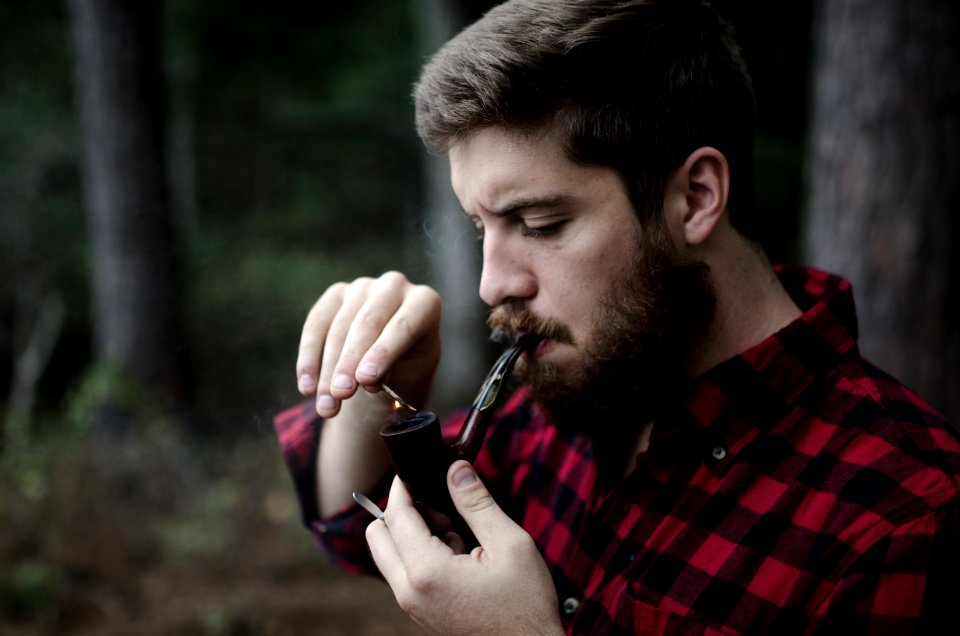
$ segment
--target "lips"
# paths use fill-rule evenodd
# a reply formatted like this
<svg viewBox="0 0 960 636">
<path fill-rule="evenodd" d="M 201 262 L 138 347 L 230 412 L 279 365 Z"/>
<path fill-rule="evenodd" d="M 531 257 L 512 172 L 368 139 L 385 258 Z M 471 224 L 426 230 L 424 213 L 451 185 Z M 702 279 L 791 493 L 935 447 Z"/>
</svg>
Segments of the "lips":
<svg viewBox="0 0 960 636">
<path fill-rule="evenodd" d="M 544 318 L 537 315 L 524 306 L 501 305 L 493 309 L 488 319 L 488 325 L 493 329 L 495 334 L 513 334 L 518 340 L 525 339 L 532 339 L 528 346 L 523 346 L 524 354 L 531 358 L 536 358 L 545 354 L 546 350 L 560 343 L 573 344 L 573 339 L 569 328 L 557 319 Z"/>
<path fill-rule="evenodd" d="M 530 360 L 536 360 L 545 355 L 550 350 L 556 346 L 556 340 L 551 339 L 540 336 L 532 336 L 538 339 L 536 343 L 526 349 L 523 355 Z"/>
</svg>

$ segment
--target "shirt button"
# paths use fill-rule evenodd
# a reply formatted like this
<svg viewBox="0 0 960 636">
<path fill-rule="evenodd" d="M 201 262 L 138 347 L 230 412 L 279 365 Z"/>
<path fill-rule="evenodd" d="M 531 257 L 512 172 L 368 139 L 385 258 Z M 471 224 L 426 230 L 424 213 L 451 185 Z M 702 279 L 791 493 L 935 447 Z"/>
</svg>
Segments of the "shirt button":
<svg viewBox="0 0 960 636">
<path fill-rule="evenodd" d="M 711 452 L 712 457 L 716 460 L 723 460 L 727 456 L 727 452 L 725 448 L 719 446 L 714 448 Z"/>
<path fill-rule="evenodd" d="M 580 603 L 576 598 L 570 597 L 563 601 L 563 611 L 566 616 L 571 616 L 579 609 Z"/>
</svg>

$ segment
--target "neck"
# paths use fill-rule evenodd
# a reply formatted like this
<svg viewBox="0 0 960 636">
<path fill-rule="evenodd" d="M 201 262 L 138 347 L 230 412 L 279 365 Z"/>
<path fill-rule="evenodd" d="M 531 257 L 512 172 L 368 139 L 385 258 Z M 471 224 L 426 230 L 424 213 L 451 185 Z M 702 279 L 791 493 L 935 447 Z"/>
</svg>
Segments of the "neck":
<svg viewBox="0 0 960 636">
<path fill-rule="evenodd" d="M 716 313 L 704 345 L 689 370 L 690 377 L 696 377 L 720 363 L 737 355 L 772 335 L 800 316 L 801 311 L 783 288 L 766 257 L 739 235 L 731 231 L 724 239 L 727 245 L 724 249 L 715 249 L 701 256 L 710 266 L 717 296 Z"/>
</svg>

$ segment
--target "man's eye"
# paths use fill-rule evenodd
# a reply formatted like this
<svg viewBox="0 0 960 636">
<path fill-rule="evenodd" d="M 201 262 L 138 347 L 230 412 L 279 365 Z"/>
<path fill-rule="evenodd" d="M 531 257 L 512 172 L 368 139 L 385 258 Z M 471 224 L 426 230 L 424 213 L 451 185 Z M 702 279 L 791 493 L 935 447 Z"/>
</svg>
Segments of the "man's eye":
<svg viewBox="0 0 960 636">
<path fill-rule="evenodd" d="M 535 238 L 542 238 L 554 235 L 562 228 L 566 221 L 557 222 L 542 226 L 529 226 L 525 224 L 521 224 L 521 234 L 526 237 Z"/>
</svg>

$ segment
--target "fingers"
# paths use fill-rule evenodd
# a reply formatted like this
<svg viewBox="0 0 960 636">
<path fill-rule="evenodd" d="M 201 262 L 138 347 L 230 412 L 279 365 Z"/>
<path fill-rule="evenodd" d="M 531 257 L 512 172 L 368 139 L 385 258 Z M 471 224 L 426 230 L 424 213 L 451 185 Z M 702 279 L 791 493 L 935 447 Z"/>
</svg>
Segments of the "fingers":
<svg viewBox="0 0 960 636">
<path fill-rule="evenodd" d="M 351 397 L 358 388 L 358 368 L 360 360 L 378 338 L 392 316 L 404 302 L 406 281 L 400 274 L 386 274 L 379 279 L 359 279 L 345 291 L 341 307 L 331 325 L 322 357 L 318 394 L 328 392 L 333 399 L 339 401 Z M 378 377 L 377 369 L 371 370 L 371 364 L 362 365 L 362 381 L 367 384 L 373 383 Z"/>
<path fill-rule="evenodd" d="M 381 381 L 402 357 L 411 365 L 435 366 L 439 352 L 439 327 L 441 308 L 440 298 L 434 290 L 426 286 L 418 285 L 408 287 L 400 304 L 394 311 L 373 342 L 368 345 L 360 360 L 357 378 L 366 385 Z M 365 333 L 360 332 L 357 353 L 366 345 Z"/>
<path fill-rule="evenodd" d="M 423 519 L 434 535 L 442 537 L 449 533 L 452 528 L 452 524 L 450 518 L 446 515 L 440 512 L 435 511 L 426 504 L 418 502 L 415 506 L 417 511 Z"/>
<path fill-rule="evenodd" d="M 390 491 L 384 521 L 377 520 L 367 526 L 366 537 L 374 561 L 395 594 L 400 597 L 410 590 L 410 571 L 419 579 L 423 578 L 424 565 L 432 557 L 440 556 L 435 550 L 441 549 L 443 557 L 450 554 L 450 545 L 434 536 L 416 509 L 412 499 L 399 477 L 395 477 Z M 447 537 L 455 547 L 459 538 Z"/>
<path fill-rule="evenodd" d="M 410 375 L 414 382 L 425 379 L 428 384 L 439 355 L 439 330 L 440 302 L 436 292 L 427 287 L 411 284 L 403 275 L 396 272 L 389 272 L 376 279 L 361 278 L 349 284 L 340 283 L 329 288 L 311 309 L 304 325 L 297 362 L 298 387 L 304 395 L 317 394 L 317 412 L 324 417 L 331 417 L 339 411 L 340 402 L 353 396 L 361 385 L 368 388 L 377 386 L 400 360 L 423 367 Z"/>
<path fill-rule="evenodd" d="M 311 309 L 304 324 L 301 337 L 296 368 L 298 380 L 298 388 L 302 394 L 309 395 L 315 393 L 319 374 L 320 360 L 329 327 L 329 316 L 334 315 L 342 303 L 343 295 L 348 286 L 344 283 L 338 283 L 328 288 Z"/>
<path fill-rule="evenodd" d="M 365 534 L 370 551 L 375 563 L 391 588 L 405 584 L 405 574 L 397 551 L 384 520 L 375 520 L 368 525 Z"/>
<path fill-rule="evenodd" d="M 341 400 L 350 397 L 355 391 L 356 387 L 353 372 L 349 367 L 349 362 L 341 362 L 344 343 L 357 314 L 361 309 L 367 298 L 367 291 L 373 280 L 368 278 L 362 278 L 355 281 L 344 289 L 340 298 L 341 302 L 327 329 L 320 359 L 321 363 L 317 387 L 318 411 L 325 410 L 320 414 L 329 417 L 336 414 Z"/>
<path fill-rule="evenodd" d="M 368 526 L 367 538 L 374 560 L 394 594 L 401 609 L 435 633 L 562 633 L 556 606 L 556 591 L 547 566 L 530 536 L 505 516 L 466 461 L 454 462 L 448 475 L 448 484 L 459 510 L 483 544 L 467 555 L 462 539 L 451 532 L 441 539 L 432 535 L 415 508 L 408 492 L 398 478 L 394 481 L 386 511 L 386 523 L 378 520 Z M 491 627 L 492 616 L 501 618 L 499 625 Z"/>
<path fill-rule="evenodd" d="M 458 511 L 473 532 L 480 545 L 487 549 L 506 546 L 509 541 L 524 541 L 528 536 L 515 522 L 508 517 L 496 503 L 490 493 L 479 479 L 470 463 L 460 460 L 451 465 L 448 471 L 448 485 L 452 499 Z"/>
<path fill-rule="evenodd" d="M 385 522 L 402 556 L 404 546 L 421 544 L 426 538 L 431 537 L 432 533 L 426 522 L 418 511 L 413 500 L 406 487 L 397 475 L 395 476 L 389 493 L 387 507 L 385 511 Z"/>
<path fill-rule="evenodd" d="M 462 538 L 457 533 L 451 532 L 447 532 L 442 539 L 445 544 L 451 549 L 453 553 L 458 555 L 466 553 L 466 545 Z"/>
</svg>

